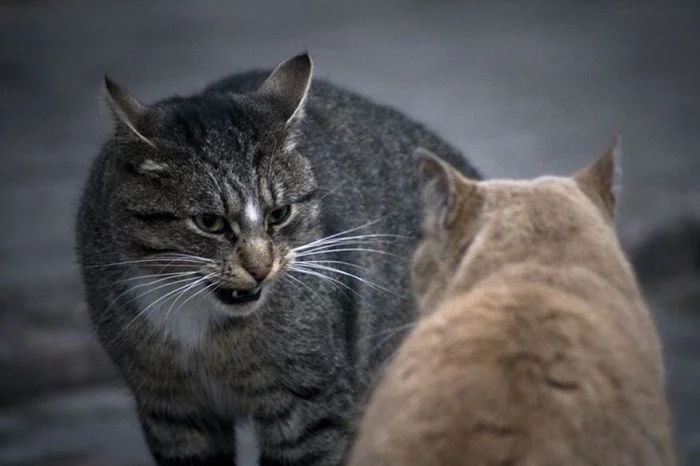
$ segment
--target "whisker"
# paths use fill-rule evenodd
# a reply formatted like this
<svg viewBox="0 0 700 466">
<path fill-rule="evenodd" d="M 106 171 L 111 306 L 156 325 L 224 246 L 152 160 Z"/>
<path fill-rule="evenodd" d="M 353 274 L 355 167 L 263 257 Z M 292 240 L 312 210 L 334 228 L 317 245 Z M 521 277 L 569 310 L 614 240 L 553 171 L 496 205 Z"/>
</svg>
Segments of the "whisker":
<svg viewBox="0 0 700 466">
<path fill-rule="evenodd" d="M 188 282 L 192 281 L 191 277 L 175 280 L 150 289 L 136 296 L 129 299 L 129 302 L 135 301 L 144 296 L 166 287 L 185 283 L 185 285 L 177 287 L 176 289 L 167 293 L 151 303 L 143 309 L 139 310 L 133 318 L 124 325 L 110 343 L 110 345 L 116 341 L 134 322 L 146 313 L 151 307 L 184 287 L 188 286 Z M 108 308 L 108 309 L 118 301 L 120 297 L 132 291 L 142 285 L 136 285 L 119 294 L 112 302 Z M 145 284 L 145 286 L 154 284 L 156 281 Z M 163 281 L 162 279 L 157 281 Z"/>
<path fill-rule="evenodd" d="M 302 260 L 297 263 L 304 264 L 337 264 L 355 268 L 363 270 L 370 270 L 369 268 L 360 265 L 345 261 L 333 260 Z"/>
<path fill-rule="evenodd" d="M 193 278 L 188 275 L 187 276 L 183 276 L 165 277 L 149 281 L 150 282 L 136 284 L 130 287 L 126 292 L 135 290 L 139 288 L 149 287 L 155 284 L 170 281 L 156 288 L 152 288 L 152 290 L 157 290 L 170 285 L 179 283 L 184 282 Z M 137 296 L 136 299 L 149 293 L 149 291 L 141 295 Z"/>
<path fill-rule="evenodd" d="M 295 277 L 290 274 L 287 274 L 282 277 L 284 279 L 288 278 L 299 284 L 303 286 L 307 289 L 317 298 L 322 302 L 323 300 L 321 297 L 314 289 L 304 282 Z M 297 289 L 299 289 L 298 286 Z"/>
<path fill-rule="evenodd" d="M 171 305 L 166 313 L 166 317 L 169 314 L 173 307 L 181 297 L 190 290 L 209 278 L 213 274 L 209 274 L 209 275 L 199 278 L 190 283 L 188 286 L 181 290 L 181 291 L 171 304 Z"/>
<path fill-rule="evenodd" d="M 405 259 L 405 257 L 385 251 L 374 249 L 368 248 L 352 247 L 350 248 L 343 247 L 336 249 L 331 249 L 316 251 L 307 251 L 296 255 L 297 259 L 298 258 L 316 255 L 340 252 L 350 252 L 354 251 L 359 252 L 365 252 L 374 253 L 382 255 L 392 256 L 399 259 Z"/>
<path fill-rule="evenodd" d="M 165 253 L 161 253 L 153 254 L 148 257 L 179 258 L 183 258 L 196 260 L 206 262 L 215 262 L 214 260 L 209 258 L 192 254 L 187 253 L 167 252 Z"/>
<path fill-rule="evenodd" d="M 208 274 L 208 275 L 201 277 L 190 284 L 180 291 L 177 296 L 173 301 L 168 309 L 165 314 L 165 319 L 167 320 L 176 303 L 188 292 L 192 289 L 195 288 L 210 278 L 215 274 L 213 273 Z M 184 305 L 190 299 L 192 295 L 186 299 L 177 309 L 181 309 Z"/>
<path fill-rule="evenodd" d="M 347 242 L 341 242 L 333 244 L 323 245 L 318 245 L 312 248 L 306 250 L 298 251 L 293 251 L 303 254 L 321 251 L 327 250 L 331 250 L 332 248 L 349 247 L 371 247 L 378 243 L 388 244 L 387 242 L 377 241 L 367 242 L 357 241 Z"/>
<path fill-rule="evenodd" d="M 157 262 L 170 263 L 176 263 L 174 262 L 195 264 L 214 263 L 215 261 L 211 259 L 191 254 L 172 252 L 165 253 L 159 253 L 150 255 L 140 259 L 127 260 L 109 263 L 95 264 L 88 264 L 83 267 L 87 268 L 100 267 L 106 267 L 124 265 L 131 265 Z"/>
<path fill-rule="evenodd" d="M 126 290 L 127 291 L 119 296 L 132 291 L 136 289 L 150 286 L 157 283 L 169 280 L 171 281 L 153 288 L 150 288 L 144 292 L 139 294 L 131 299 L 130 301 L 136 300 L 153 292 L 169 286 L 176 285 L 190 281 L 194 278 L 188 277 L 173 279 L 166 277 L 166 279 L 162 279 L 156 280 L 143 284 L 135 285 Z"/>
<path fill-rule="evenodd" d="M 193 266 L 201 266 L 202 264 L 211 263 L 208 261 L 202 261 L 190 259 L 178 258 L 169 259 L 163 258 L 153 258 L 149 259 L 145 259 L 99 264 L 90 264 L 82 266 L 85 268 L 102 268 L 113 267 L 123 265 L 133 265 L 146 264 L 156 266 L 162 265 L 165 266 L 176 266 L 180 267 Z"/>
<path fill-rule="evenodd" d="M 360 294 L 355 290 L 351 287 L 341 281 L 318 272 L 300 267 L 297 267 L 298 264 L 294 264 L 288 268 L 289 271 L 301 273 L 316 277 L 329 282 L 339 285 L 356 294 L 359 296 Z"/>
<path fill-rule="evenodd" d="M 319 202 L 320 201 L 324 199 L 328 196 L 335 193 L 336 192 L 342 188 L 347 182 L 341 182 L 336 186 L 332 189 L 330 190 L 323 188 L 326 192 L 326 193 L 319 198 Z"/>
<path fill-rule="evenodd" d="M 108 312 L 119 300 L 123 296 L 135 290 L 135 289 L 149 286 L 169 280 L 174 280 L 169 283 L 153 288 L 130 299 L 126 302 L 131 302 L 161 288 L 174 284 L 181 283 L 191 278 L 187 278 L 184 280 L 176 280 L 176 279 L 181 277 L 168 277 L 170 276 L 150 281 L 146 283 L 134 285 L 129 287 L 114 297 L 102 315 L 108 316 Z M 136 279 L 141 277 L 132 277 Z"/>
<path fill-rule="evenodd" d="M 304 246 L 306 246 L 319 243 L 323 241 L 326 241 L 343 235 L 349 233 L 356 231 L 360 229 L 368 227 L 381 221 L 381 219 L 377 219 L 366 223 L 357 227 L 352 228 L 318 239 L 313 241 Z"/>
<path fill-rule="evenodd" d="M 201 293 L 215 288 L 218 285 L 215 283 L 209 283 L 204 285 L 201 289 L 191 295 L 185 301 L 181 303 L 178 309 L 182 308 L 185 304 L 195 297 L 201 294 Z M 216 274 L 212 273 L 203 278 L 207 280 L 215 275 Z M 202 283 L 198 284 L 199 285 Z"/>
<path fill-rule="evenodd" d="M 410 237 L 401 235 L 374 233 L 373 234 L 359 235 L 340 237 L 326 237 L 292 249 L 295 251 L 302 251 L 311 248 L 347 242 L 367 242 L 390 243 L 389 238 L 394 238 L 409 239 Z"/>
<path fill-rule="evenodd" d="M 141 275 L 130 277 L 125 278 L 117 280 L 118 283 L 124 283 L 138 280 L 148 278 L 160 277 L 167 278 L 176 278 L 181 276 L 183 277 L 200 273 L 196 271 L 185 271 L 181 272 L 161 273 L 157 274 Z M 136 285 L 135 287 L 144 286 L 142 285 Z M 150 282 L 146 285 L 152 284 L 154 282 Z"/>
<path fill-rule="evenodd" d="M 307 262 L 299 262 L 298 264 L 315 269 L 323 270 L 336 273 L 347 276 L 353 278 L 366 285 L 374 289 L 382 291 L 389 293 L 394 294 L 392 291 L 375 283 L 351 273 L 335 268 L 320 264 L 315 264 Z"/>
</svg>

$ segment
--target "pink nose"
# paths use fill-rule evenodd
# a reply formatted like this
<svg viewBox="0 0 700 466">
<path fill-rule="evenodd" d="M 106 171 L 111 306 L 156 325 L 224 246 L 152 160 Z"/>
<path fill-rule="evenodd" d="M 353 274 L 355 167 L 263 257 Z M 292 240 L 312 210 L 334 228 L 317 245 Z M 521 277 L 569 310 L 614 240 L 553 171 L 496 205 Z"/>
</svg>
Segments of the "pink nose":
<svg viewBox="0 0 700 466">
<path fill-rule="evenodd" d="M 253 264 L 246 264 L 245 267 L 246 271 L 257 281 L 260 282 L 264 280 L 269 274 L 271 269 L 271 263 L 262 263 L 258 262 Z"/>
</svg>

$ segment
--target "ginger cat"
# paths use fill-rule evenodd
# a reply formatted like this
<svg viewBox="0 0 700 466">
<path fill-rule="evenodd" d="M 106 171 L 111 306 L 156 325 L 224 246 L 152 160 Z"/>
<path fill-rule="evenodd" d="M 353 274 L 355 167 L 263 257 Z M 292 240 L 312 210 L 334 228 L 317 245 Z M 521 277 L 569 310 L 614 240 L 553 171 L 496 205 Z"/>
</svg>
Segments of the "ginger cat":
<svg viewBox="0 0 700 466">
<path fill-rule="evenodd" d="M 558 466 L 597 465 L 614 466 L 673 465 L 675 461 L 659 339 L 632 270 L 619 245 L 613 225 L 615 161 L 616 148 L 612 148 L 590 166 L 569 178 L 548 176 L 526 181 L 498 180 L 480 182 L 467 179 L 441 159 L 421 149 L 413 156 L 422 185 L 425 210 L 424 237 L 414 256 L 412 272 L 414 291 L 423 317 L 399 349 L 369 401 L 349 462 L 351 466 L 448 466 L 459 465 Z"/>
</svg>

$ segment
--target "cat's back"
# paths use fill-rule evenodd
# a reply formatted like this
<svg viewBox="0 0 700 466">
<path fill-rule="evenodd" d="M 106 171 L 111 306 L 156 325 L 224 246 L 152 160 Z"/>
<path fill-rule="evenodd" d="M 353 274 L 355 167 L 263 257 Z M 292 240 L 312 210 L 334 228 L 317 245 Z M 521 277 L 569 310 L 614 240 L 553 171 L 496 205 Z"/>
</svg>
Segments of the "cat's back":
<svg viewBox="0 0 700 466">
<path fill-rule="evenodd" d="M 649 383 L 642 367 L 630 363 L 625 341 L 597 310 L 576 296 L 542 284 L 517 283 L 485 287 L 453 297 L 442 304 L 407 337 L 373 396 L 373 409 L 367 413 L 351 465 L 467 465 L 474 466 L 495 464 L 522 465 L 654 465 L 671 464 L 672 453 L 663 442 L 654 441 L 666 437 L 666 432 L 649 433 L 669 414 L 655 404 L 658 394 L 656 380 Z"/>
</svg>

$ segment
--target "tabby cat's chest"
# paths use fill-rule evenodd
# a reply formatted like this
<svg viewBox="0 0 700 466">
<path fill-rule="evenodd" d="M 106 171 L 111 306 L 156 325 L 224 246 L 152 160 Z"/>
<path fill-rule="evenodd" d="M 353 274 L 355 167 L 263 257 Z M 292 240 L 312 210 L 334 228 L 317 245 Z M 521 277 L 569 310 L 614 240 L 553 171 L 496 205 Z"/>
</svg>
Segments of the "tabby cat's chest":
<svg viewBox="0 0 700 466">
<path fill-rule="evenodd" d="M 234 329 L 223 332 L 210 333 L 199 348 L 182 351 L 177 357 L 179 369 L 186 377 L 188 388 L 196 399 L 210 409 L 220 413 L 231 413 L 237 417 L 257 410 L 260 404 L 264 404 L 266 394 L 278 391 L 283 384 L 279 371 L 274 369 L 274 354 L 264 345 L 257 344 L 252 338 L 237 332 L 242 329 Z"/>
</svg>

